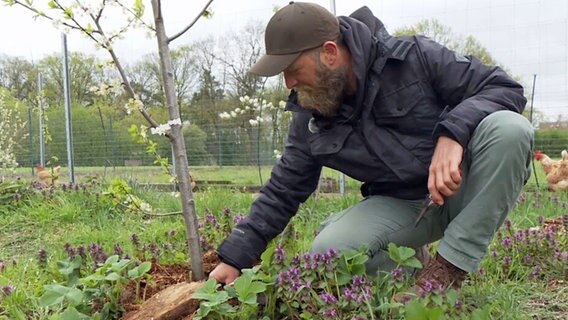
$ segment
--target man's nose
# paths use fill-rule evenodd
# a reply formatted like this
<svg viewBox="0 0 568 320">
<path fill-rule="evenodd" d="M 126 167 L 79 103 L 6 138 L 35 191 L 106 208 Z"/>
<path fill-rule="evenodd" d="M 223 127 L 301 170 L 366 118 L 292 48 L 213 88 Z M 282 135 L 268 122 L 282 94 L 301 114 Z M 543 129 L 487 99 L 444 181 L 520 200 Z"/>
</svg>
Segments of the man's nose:
<svg viewBox="0 0 568 320">
<path fill-rule="evenodd" d="M 285 74 L 284 73 L 284 77 L 285 83 L 287 88 L 291 90 L 292 88 L 296 87 L 298 83 L 297 80 L 290 76 L 288 76 Z"/>
</svg>

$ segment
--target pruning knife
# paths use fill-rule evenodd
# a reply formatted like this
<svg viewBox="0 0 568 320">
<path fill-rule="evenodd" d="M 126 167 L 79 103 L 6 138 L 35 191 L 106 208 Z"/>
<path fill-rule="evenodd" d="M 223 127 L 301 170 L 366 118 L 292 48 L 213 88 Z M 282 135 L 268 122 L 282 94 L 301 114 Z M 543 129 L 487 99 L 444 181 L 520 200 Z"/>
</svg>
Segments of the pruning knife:
<svg viewBox="0 0 568 320">
<path fill-rule="evenodd" d="M 432 207 L 438 206 L 433 202 L 431 195 L 432 194 L 428 194 L 422 205 L 422 208 L 416 220 L 415 221 L 415 227 L 417 227 L 420 222 L 424 217 L 426 212 Z"/>
</svg>

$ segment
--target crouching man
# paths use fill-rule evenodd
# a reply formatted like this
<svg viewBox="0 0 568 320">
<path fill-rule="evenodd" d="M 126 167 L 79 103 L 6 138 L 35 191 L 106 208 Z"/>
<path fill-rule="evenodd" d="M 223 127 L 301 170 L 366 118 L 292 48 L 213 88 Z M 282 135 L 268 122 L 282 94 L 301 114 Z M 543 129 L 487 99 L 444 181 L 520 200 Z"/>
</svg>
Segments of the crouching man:
<svg viewBox="0 0 568 320">
<path fill-rule="evenodd" d="M 422 259 L 426 266 L 418 275 L 414 291 L 429 282 L 444 287 L 459 287 L 467 273 L 477 270 L 490 242 L 515 202 L 530 174 L 529 167 L 533 129 L 521 114 L 526 103 L 522 87 L 499 68 L 484 65 L 474 57 L 461 55 L 425 37 L 392 37 L 366 6 L 347 16 L 336 17 L 318 4 L 292 2 L 274 14 L 267 26 L 265 35 L 266 53 L 249 71 L 260 76 L 273 76 L 283 72 L 286 85 L 291 91 L 286 107 L 294 113 L 283 153 L 246 219 L 239 223 L 217 251 L 222 263 L 209 275 L 220 282 L 229 284 L 238 276 L 240 269 L 250 267 L 265 249 L 268 242 L 281 233 L 302 202 L 316 189 L 322 166 L 336 169 L 362 182 L 363 201 L 331 217 L 322 224 L 322 230 L 313 242 L 312 251 L 322 252 L 332 247 L 338 250 L 368 248 L 367 272 L 373 276 L 378 270 L 390 270 L 394 266 L 386 251 L 388 243 L 415 248 L 423 258 L 427 255 L 419 248 L 441 239 L 434 259 Z M 423 218 L 417 221 L 427 197 L 432 201 Z"/>
</svg>

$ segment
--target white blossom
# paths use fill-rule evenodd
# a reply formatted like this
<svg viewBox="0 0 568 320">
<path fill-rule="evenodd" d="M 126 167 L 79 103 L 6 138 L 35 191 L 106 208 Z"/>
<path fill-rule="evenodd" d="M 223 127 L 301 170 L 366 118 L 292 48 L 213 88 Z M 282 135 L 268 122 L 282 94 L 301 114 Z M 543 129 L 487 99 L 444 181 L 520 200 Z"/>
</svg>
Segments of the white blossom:
<svg viewBox="0 0 568 320">
<path fill-rule="evenodd" d="M 230 114 L 231 117 L 236 118 L 237 117 L 237 113 L 235 111 L 231 111 Z"/>
<path fill-rule="evenodd" d="M 159 126 L 151 128 L 150 130 L 152 135 L 166 135 L 166 134 L 171 128 L 169 124 L 160 124 Z"/>
<path fill-rule="evenodd" d="M 140 204 L 140 209 L 145 212 L 151 212 L 152 210 L 152 209 L 151 205 L 143 201 Z"/>
<path fill-rule="evenodd" d="M 182 124 L 181 119 L 179 118 L 171 120 L 170 120 L 166 123 L 170 126 L 177 125 L 181 126 Z"/>
<path fill-rule="evenodd" d="M 249 121 L 250 125 L 254 127 L 257 126 L 258 126 L 259 122 L 258 120 L 254 119 L 250 119 Z"/>
<path fill-rule="evenodd" d="M 232 116 L 230 114 L 226 112 L 223 112 L 219 114 L 219 117 L 222 119 L 228 119 Z"/>
</svg>

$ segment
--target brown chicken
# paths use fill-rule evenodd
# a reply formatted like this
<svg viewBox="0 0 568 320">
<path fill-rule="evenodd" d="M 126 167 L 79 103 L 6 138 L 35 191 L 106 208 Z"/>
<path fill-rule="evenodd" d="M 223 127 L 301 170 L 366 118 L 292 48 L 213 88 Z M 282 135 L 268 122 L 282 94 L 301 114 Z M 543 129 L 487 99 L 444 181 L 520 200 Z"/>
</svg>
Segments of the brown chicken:
<svg viewBox="0 0 568 320">
<path fill-rule="evenodd" d="M 192 192 L 193 191 L 195 191 L 196 185 L 195 177 L 193 173 L 190 172 L 189 175 L 190 184 Z"/>
<path fill-rule="evenodd" d="M 564 150 L 561 152 L 562 160 L 553 160 L 545 154 L 538 150 L 534 154 L 535 160 L 540 161 L 544 172 L 546 176 L 548 184 L 548 188 L 551 190 L 556 191 L 568 190 L 568 151 Z"/>
<path fill-rule="evenodd" d="M 53 168 L 45 168 L 40 164 L 36 164 L 35 166 L 36 170 L 36 174 L 38 181 L 44 185 L 44 186 L 53 185 L 58 178 L 60 173 L 61 167 L 57 166 Z"/>
</svg>

